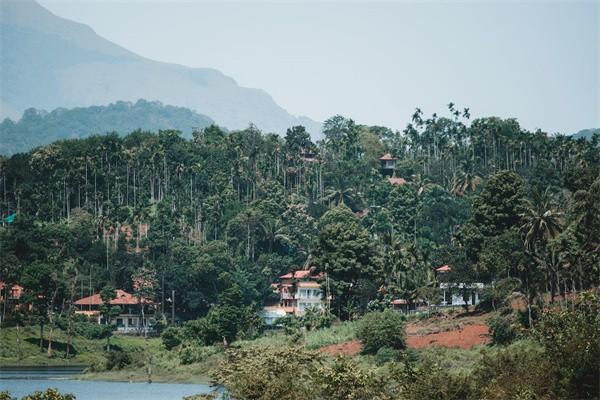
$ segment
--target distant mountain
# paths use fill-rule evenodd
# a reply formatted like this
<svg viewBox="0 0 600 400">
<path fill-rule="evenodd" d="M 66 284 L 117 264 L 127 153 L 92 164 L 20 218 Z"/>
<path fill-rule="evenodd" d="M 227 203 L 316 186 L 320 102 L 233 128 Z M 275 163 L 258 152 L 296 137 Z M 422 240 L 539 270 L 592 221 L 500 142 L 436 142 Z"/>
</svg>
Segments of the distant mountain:
<svg viewBox="0 0 600 400">
<path fill-rule="evenodd" d="M 0 118 L 9 117 L 17 119 L 24 110 L 31 107 L 50 110 L 60 107 L 69 108 L 96 105 L 105 105 L 119 100 L 132 101 L 142 98 L 188 108 L 209 116 L 219 125 L 232 129 L 245 128 L 251 122 L 261 129 L 271 132 L 282 133 L 290 126 L 302 124 L 313 134 L 320 132 L 320 124 L 305 117 L 295 117 L 282 108 L 263 90 L 241 87 L 231 78 L 214 69 L 204 68 L 192 68 L 150 60 L 129 51 L 99 36 L 88 26 L 64 19 L 54 15 L 33 0 L 0 0 L 0 46 L 2 53 L 0 59 Z"/>
<path fill-rule="evenodd" d="M 125 102 L 119 102 L 104 106 L 97 106 L 69 109 L 59 108 L 49 113 L 43 110 L 27 109 L 24 113 L 22 118 L 16 122 L 6 118 L 0 125 L 0 154 L 8 155 L 29 150 L 34 147 L 50 143 L 60 139 L 83 138 L 95 133 L 100 134 L 111 132 L 126 134 L 138 129 L 153 131 L 164 129 L 173 129 L 180 130 L 186 136 L 190 137 L 193 128 L 202 128 L 210 125 L 214 122 L 208 117 L 194 112 L 186 108 L 164 105 L 159 102 L 151 102 L 140 100 L 135 103 Z"/>
<path fill-rule="evenodd" d="M 594 129 L 585 129 L 578 132 L 572 135 L 573 139 L 585 138 L 590 141 L 595 132 L 596 133 L 600 134 L 600 128 L 596 128 Z"/>
</svg>

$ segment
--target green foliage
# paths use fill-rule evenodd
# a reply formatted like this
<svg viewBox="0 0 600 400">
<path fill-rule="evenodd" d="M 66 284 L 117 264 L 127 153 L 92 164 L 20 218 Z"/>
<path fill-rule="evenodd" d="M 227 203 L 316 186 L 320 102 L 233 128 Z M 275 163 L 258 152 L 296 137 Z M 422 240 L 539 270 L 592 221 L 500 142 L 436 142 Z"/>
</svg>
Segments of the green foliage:
<svg viewBox="0 0 600 400">
<path fill-rule="evenodd" d="M 509 311 L 510 312 L 503 314 L 496 314 L 487 320 L 487 322 L 491 332 L 492 342 L 496 344 L 504 345 L 513 342 L 518 336 L 518 331 L 515 326 L 518 324 L 513 313 Z"/>
<path fill-rule="evenodd" d="M 399 350 L 403 350 L 406 346 L 404 330 L 404 319 L 400 313 L 390 310 L 386 310 L 382 312 L 373 312 L 365 314 L 359 321 L 356 335 L 363 342 L 363 352 L 369 354 L 376 354 L 378 350 L 384 347 Z"/>
<path fill-rule="evenodd" d="M 211 356 L 218 353 L 217 347 L 200 346 L 192 344 L 182 348 L 179 354 L 179 358 L 182 364 L 186 365 L 203 362 Z"/>
<path fill-rule="evenodd" d="M 171 350 L 176 347 L 180 345 L 182 341 L 181 334 L 181 330 L 176 327 L 170 326 L 165 329 L 161 334 L 161 339 L 164 346 L 167 350 Z"/>
<path fill-rule="evenodd" d="M 165 105 L 157 101 L 139 100 L 135 103 L 119 101 L 105 106 L 79 107 L 71 109 L 60 108 L 49 112 L 33 109 L 26 110 L 20 120 L 15 122 L 7 119 L 0 124 L 0 154 L 10 154 L 27 151 L 32 148 L 59 140 L 82 138 L 98 133 L 117 132 L 121 134 L 126 134 L 137 129 L 144 130 L 175 129 L 180 130 L 190 137 L 192 127 L 206 127 L 214 122 L 208 117 L 185 108 Z"/>
<path fill-rule="evenodd" d="M 398 361 L 400 358 L 400 352 L 396 349 L 388 347 L 382 347 L 377 350 L 375 355 L 375 359 L 377 364 L 381 365 L 389 362 Z"/>
<path fill-rule="evenodd" d="M 75 400 L 75 396 L 71 394 L 62 394 L 55 389 L 50 388 L 43 392 L 39 391 L 35 392 L 22 398 L 22 400 Z"/>
<path fill-rule="evenodd" d="M 544 347 L 546 354 L 556 365 L 560 379 L 566 388 L 567 397 L 576 398 L 592 398 L 600 392 L 598 377 L 598 360 L 600 360 L 600 299 L 598 294 L 590 291 L 582 294 L 581 298 L 572 310 L 559 311 L 549 310 L 543 313 L 538 322 L 533 335 Z"/>
<path fill-rule="evenodd" d="M 306 379 L 314 374 L 317 367 L 317 363 L 321 356 L 315 352 L 308 352 L 299 348 L 290 347 L 288 348 L 264 348 L 259 351 L 255 351 L 239 349 L 232 349 L 227 351 L 225 360 L 221 362 L 215 374 L 214 379 L 226 388 L 228 395 L 232 398 L 242 398 L 268 400 L 285 399 L 303 399 L 312 398 L 313 388 L 306 386 Z"/>
<path fill-rule="evenodd" d="M 195 342 L 204 345 L 211 345 L 217 343 L 230 343 L 239 338 L 254 338 L 262 331 L 263 327 L 262 321 L 255 311 L 249 307 L 239 307 L 227 305 L 213 308 L 209 312 L 207 316 L 199 319 L 186 322 L 183 328 L 183 337 L 187 340 Z"/>
<path fill-rule="evenodd" d="M 488 355 L 485 355 L 473 375 L 472 398 L 499 399 L 553 399 L 562 397 L 555 390 L 556 383 L 555 376 L 555 367 L 546 356 L 542 348 L 530 346 L 527 341 Z"/>
<path fill-rule="evenodd" d="M 131 363 L 131 357 L 127 352 L 118 350 L 114 350 L 106 353 L 106 370 L 118 370 L 122 369 Z"/>
</svg>

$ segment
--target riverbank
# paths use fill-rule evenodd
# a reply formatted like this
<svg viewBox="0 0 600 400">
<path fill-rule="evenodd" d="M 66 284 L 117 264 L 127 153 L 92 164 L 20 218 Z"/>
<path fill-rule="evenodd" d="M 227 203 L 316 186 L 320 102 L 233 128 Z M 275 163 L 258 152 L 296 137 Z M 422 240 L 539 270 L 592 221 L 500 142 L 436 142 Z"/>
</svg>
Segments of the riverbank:
<svg viewBox="0 0 600 400">
<path fill-rule="evenodd" d="M 110 339 L 110 344 L 115 356 L 110 358 L 106 357 L 106 339 L 89 339 L 79 336 L 68 337 L 65 332 L 55 328 L 52 337 L 52 355 L 48 358 L 48 329 L 44 335 L 44 339 L 40 347 L 40 334 L 38 326 L 20 327 L 18 334 L 16 327 L 5 327 L 0 330 L 0 366 L 23 369 L 60 368 L 77 367 L 82 372 L 73 377 L 79 380 L 125 382 L 148 382 L 148 369 L 151 370 L 150 378 L 151 382 L 174 383 L 209 384 L 209 374 L 220 358 L 217 351 L 204 359 L 187 365 L 181 364 L 178 354 L 164 350 L 160 338 L 144 338 L 139 336 L 115 335 Z"/>
</svg>

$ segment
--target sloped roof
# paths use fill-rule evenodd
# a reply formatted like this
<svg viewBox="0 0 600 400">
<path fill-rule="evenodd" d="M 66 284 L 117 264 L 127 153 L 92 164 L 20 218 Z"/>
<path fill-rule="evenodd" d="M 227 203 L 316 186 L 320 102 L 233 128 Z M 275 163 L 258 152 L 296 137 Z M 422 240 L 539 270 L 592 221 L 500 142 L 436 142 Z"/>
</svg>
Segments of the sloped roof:
<svg viewBox="0 0 600 400">
<path fill-rule="evenodd" d="M 400 177 L 389 177 L 388 180 L 389 183 L 393 185 L 403 185 L 407 183 L 407 182 L 404 178 Z"/>
<path fill-rule="evenodd" d="M 384 161 L 389 161 L 396 160 L 390 153 L 386 153 L 386 154 L 379 158 L 379 160 Z"/>
<path fill-rule="evenodd" d="M 131 294 L 124 291 L 120 289 L 116 289 L 116 298 L 110 301 L 110 304 L 115 305 L 135 305 L 140 304 L 140 300 Z M 74 302 L 74 304 L 79 305 L 100 305 L 103 303 L 100 294 L 94 294 L 94 295 L 82 298 Z M 141 302 L 145 304 L 153 304 L 153 302 L 147 299 L 141 298 Z"/>
<path fill-rule="evenodd" d="M 17 284 L 15 284 L 11 286 L 10 291 L 10 297 L 14 299 L 18 299 L 22 296 L 24 289 L 23 287 Z M 5 282 L 0 281 L 0 290 L 4 290 L 6 286 Z"/>
<path fill-rule="evenodd" d="M 447 272 L 451 271 L 451 267 L 448 265 L 444 265 L 437 268 L 436 267 L 436 271 L 441 272 Z"/>
<path fill-rule="evenodd" d="M 300 270 L 296 271 L 283 275 L 278 278 L 283 279 L 306 279 L 310 278 L 317 279 L 324 277 L 323 273 L 320 273 L 313 275 L 311 270 L 309 269 L 307 270 Z"/>
</svg>

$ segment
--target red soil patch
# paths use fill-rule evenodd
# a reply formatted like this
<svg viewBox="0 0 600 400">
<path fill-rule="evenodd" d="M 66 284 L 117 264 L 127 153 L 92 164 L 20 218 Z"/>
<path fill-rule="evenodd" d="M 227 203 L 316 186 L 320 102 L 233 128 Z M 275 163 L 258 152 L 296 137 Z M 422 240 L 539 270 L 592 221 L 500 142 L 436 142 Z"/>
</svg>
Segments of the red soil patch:
<svg viewBox="0 0 600 400">
<path fill-rule="evenodd" d="M 408 329 L 407 343 L 408 347 L 415 348 L 423 348 L 435 346 L 444 347 L 454 347 L 468 349 L 474 346 L 484 344 L 489 342 L 489 329 L 487 325 L 481 324 L 464 325 L 461 329 L 428 334 L 422 336 L 410 335 L 412 329 Z"/>
<path fill-rule="evenodd" d="M 332 356 L 336 356 L 340 355 L 347 356 L 354 356 L 362 351 L 362 345 L 358 339 L 351 341 L 339 344 L 335 344 L 323 347 L 318 350 Z"/>
</svg>

